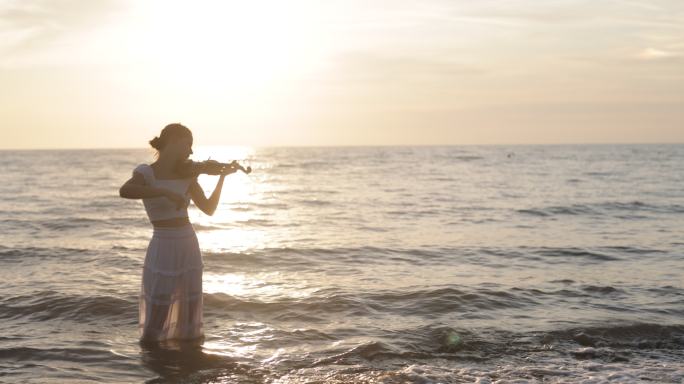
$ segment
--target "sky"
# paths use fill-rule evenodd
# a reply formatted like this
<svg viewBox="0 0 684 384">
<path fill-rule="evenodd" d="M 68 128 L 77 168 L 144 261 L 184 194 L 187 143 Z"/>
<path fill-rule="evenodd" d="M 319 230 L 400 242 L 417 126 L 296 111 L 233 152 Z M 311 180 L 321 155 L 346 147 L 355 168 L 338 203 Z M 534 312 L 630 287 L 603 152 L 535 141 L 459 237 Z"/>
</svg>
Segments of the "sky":
<svg viewBox="0 0 684 384">
<path fill-rule="evenodd" d="M 312 0 L 190 1 L 168 0 L 0 0 L 0 149 L 144 147 L 168 123 L 180 122 L 193 130 L 196 145 L 296 146 L 325 145 L 441 145 L 604 143 L 684 143 L 684 0 Z"/>
</svg>

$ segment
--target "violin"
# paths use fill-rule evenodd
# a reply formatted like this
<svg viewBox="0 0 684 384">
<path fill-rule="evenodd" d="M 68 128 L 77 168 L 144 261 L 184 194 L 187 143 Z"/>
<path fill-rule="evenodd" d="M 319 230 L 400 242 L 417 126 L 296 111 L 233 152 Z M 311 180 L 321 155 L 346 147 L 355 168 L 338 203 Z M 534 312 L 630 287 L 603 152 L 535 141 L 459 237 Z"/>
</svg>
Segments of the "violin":
<svg viewBox="0 0 684 384">
<path fill-rule="evenodd" d="M 235 160 L 229 163 L 223 163 L 213 160 L 207 160 L 199 162 L 188 160 L 180 164 L 177 171 L 184 177 L 196 177 L 201 174 L 216 175 L 226 175 L 240 170 L 246 174 L 250 174 L 252 170 L 250 166 L 244 167 L 235 161 Z"/>
</svg>

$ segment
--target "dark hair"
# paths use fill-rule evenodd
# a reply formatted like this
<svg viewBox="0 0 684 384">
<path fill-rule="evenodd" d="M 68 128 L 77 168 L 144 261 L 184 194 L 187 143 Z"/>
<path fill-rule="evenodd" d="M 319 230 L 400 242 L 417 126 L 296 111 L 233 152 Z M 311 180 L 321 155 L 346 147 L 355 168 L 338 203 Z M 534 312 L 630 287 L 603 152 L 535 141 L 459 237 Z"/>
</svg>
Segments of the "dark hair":
<svg viewBox="0 0 684 384">
<path fill-rule="evenodd" d="M 149 141 L 149 143 L 152 147 L 158 151 L 161 151 L 166 144 L 171 138 L 184 137 L 188 137 L 192 138 L 192 134 L 190 129 L 179 123 L 173 123 L 169 124 L 163 128 L 159 136 L 156 137 Z"/>
</svg>

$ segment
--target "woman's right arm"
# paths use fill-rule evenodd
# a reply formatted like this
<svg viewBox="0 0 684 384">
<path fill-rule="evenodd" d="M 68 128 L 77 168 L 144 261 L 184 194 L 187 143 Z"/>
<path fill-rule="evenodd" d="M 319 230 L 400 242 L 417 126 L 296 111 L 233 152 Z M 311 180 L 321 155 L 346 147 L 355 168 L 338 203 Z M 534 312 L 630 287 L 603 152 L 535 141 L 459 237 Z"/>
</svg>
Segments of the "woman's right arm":
<svg viewBox="0 0 684 384">
<path fill-rule="evenodd" d="M 162 196 L 166 196 L 170 191 L 160 188 L 153 187 L 145 184 L 144 176 L 138 172 L 133 172 L 133 176 L 120 187 L 119 194 L 121 198 L 136 199 L 149 198 Z"/>
</svg>

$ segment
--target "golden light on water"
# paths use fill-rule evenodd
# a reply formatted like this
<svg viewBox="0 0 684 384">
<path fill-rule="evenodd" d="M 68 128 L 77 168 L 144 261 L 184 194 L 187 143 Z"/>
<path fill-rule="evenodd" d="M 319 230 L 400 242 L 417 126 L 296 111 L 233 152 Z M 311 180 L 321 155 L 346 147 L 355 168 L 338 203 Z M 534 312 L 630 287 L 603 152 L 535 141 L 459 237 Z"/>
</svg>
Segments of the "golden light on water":
<svg viewBox="0 0 684 384">
<path fill-rule="evenodd" d="M 242 273 L 224 273 L 220 274 L 212 273 L 205 273 L 203 280 L 203 291 L 209 294 L 222 293 L 235 297 L 239 297 L 262 300 L 285 297 L 290 298 L 303 298 L 308 297 L 316 291 L 316 288 L 306 288 L 306 280 L 301 281 L 297 284 L 287 281 L 289 276 L 286 276 L 279 272 L 270 272 L 246 275 Z"/>
<path fill-rule="evenodd" d="M 249 207 L 262 201 L 263 195 L 257 188 L 264 188 L 257 168 L 253 174 L 247 175 L 240 171 L 226 177 L 224 182 L 223 189 L 219 206 L 213 216 L 206 215 L 197 209 L 190 209 L 191 220 L 196 226 L 203 249 L 212 252 L 241 252 L 246 250 L 262 248 L 269 243 L 268 231 L 243 225 L 251 220 L 255 220 L 255 212 Z M 192 157 L 196 162 L 210 159 L 222 162 L 228 162 L 236 160 L 245 167 L 252 165 L 250 161 L 255 152 L 254 148 L 243 146 L 200 146 L 193 149 L 194 153 Z M 218 176 L 202 175 L 197 179 L 208 198 L 216 186 Z"/>
<path fill-rule="evenodd" d="M 202 348 L 203 352 L 211 354 L 233 358 L 239 357 L 242 358 L 249 358 L 253 356 L 257 346 L 256 344 L 250 345 L 246 345 L 240 342 L 232 342 L 224 340 L 208 340 L 203 343 Z"/>
<path fill-rule="evenodd" d="M 237 229 L 214 230 L 198 233 L 198 237 L 203 249 L 210 252 L 241 252 L 253 249 L 263 248 L 269 241 L 268 232 L 261 230 L 242 229 L 236 228 Z"/>
<path fill-rule="evenodd" d="M 227 258 L 232 254 L 238 257 L 251 257 L 248 252 L 273 246 L 273 231 L 269 231 L 269 226 L 259 227 L 260 222 L 267 223 L 257 208 L 273 199 L 273 187 L 259 170 L 262 164 L 251 164 L 251 160 L 255 155 L 255 148 L 241 146 L 196 146 L 192 158 L 196 161 L 211 159 L 221 162 L 236 160 L 244 166 L 253 166 L 254 172 L 248 175 L 240 171 L 225 178 L 219 207 L 211 217 L 194 208 L 190 210 L 191 219 L 197 230 L 197 234 L 205 257 L 212 257 L 215 253 Z M 278 272 L 253 274 L 233 273 L 204 273 L 203 289 L 206 294 L 222 293 L 235 297 L 244 297 L 253 300 L 269 300 L 282 297 L 298 298 L 309 296 L 315 289 L 306 288 L 306 280 L 298 279 L 296 284 L 291 282 L 292 274 L 285 276 Z M 218 176 L 201 175 L 198 180 L 208 198 L 218 182 Z"/>
</svg>

